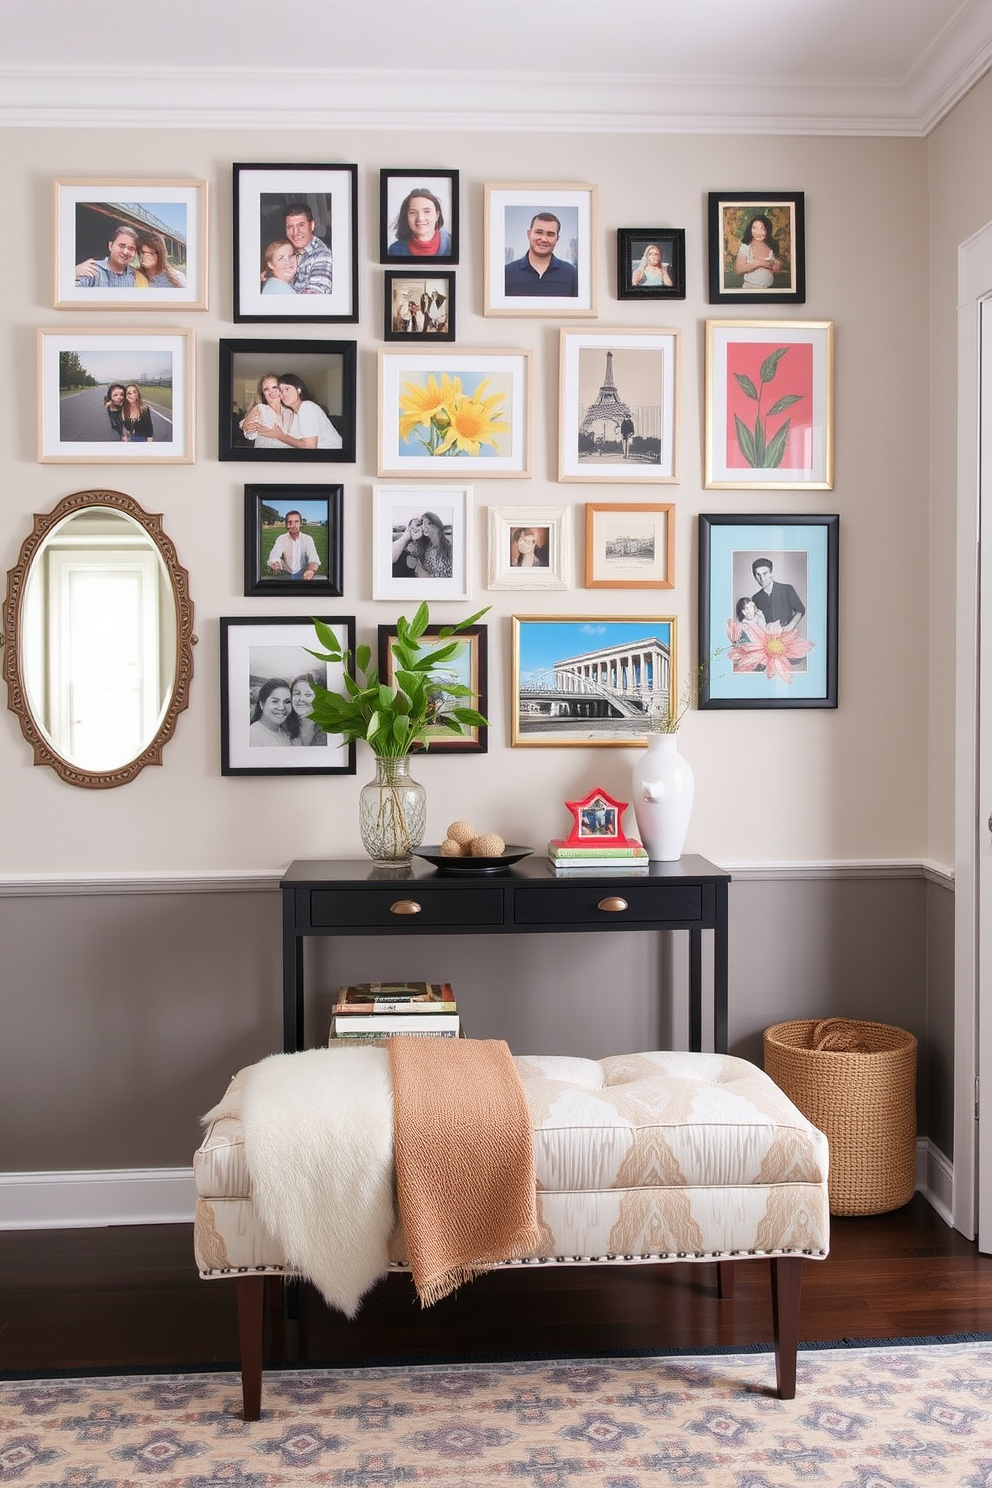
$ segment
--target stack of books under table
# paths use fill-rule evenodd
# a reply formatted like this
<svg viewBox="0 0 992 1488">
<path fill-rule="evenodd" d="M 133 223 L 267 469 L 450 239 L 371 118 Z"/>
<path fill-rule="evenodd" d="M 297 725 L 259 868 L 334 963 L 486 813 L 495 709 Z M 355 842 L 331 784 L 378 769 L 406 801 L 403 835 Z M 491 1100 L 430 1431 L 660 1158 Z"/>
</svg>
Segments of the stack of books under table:
<svg viewBox="0 0 992 1488">
<path fill-rule="evenodd" d="M 455 1038 L 460 1035 L 460 1021 L 451 984 L 409 981 L 386 983 L 373 982 L 341 987 L 332 1010 L 330 1036 L 334 1041 L 363 1042 L 379 1042 L 386 1039 L 405 1036 Z"/>
<path fill-rule="evenodd" d="M 647 874 L 649 862 L 648 853 L 640 843 L 633 839 L 618 845 L 603 845 L 591 842 L 587 845 L 571 843 L 564 839 L 552 839 L 548 845 L 548 858 L 556 874 L 596 872 L 600 873 Z"/>
</svg>

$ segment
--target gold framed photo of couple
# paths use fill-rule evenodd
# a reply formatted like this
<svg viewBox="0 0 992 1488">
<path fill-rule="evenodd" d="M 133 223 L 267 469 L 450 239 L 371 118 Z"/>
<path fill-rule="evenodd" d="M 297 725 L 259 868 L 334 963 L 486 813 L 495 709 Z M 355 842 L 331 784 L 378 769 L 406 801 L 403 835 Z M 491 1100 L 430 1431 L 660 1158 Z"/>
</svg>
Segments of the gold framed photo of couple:
<svg viewBox="0 0 992 1488">
<path fill-rule="evenodd" d="M 531 455 L 532 355 L 531 350 L 444 350 L 379 348 L 378 361 L 378 475 L 409 478 L 472 477 L 512 478 L 529 476 Z"/>
<path fill-rule="evenodd" d="M 343 485 L 300 486 L 271 484 L 245 486 L 245 595 L 275 598 L 287 595 L 340 597 L 342 593 L 343 545 Z"/>
<path fill-rule="evenodd" d="M 358 282 L 357 165 L 233 164 L 234 322 L 358 322 Z"/>
<path fill-rule="evenodd" d="M 484 263 L 485 267 L 483 312 L 486 316 L 545 317 L 596 317 L 598 280 L 597 253 L 598 188 L 594 185 L 542 184 L 485 184 Z"/>
<path fill-rule="evenodd" d="M 415 266 L 425 262 L 455 264 L 459 262 L 459 174 L 457 170 L 406 168 L 380 170 L 380 263 Z"/>
<path fill-rule="evenodd" d="M 806 300 L 805 228 L 805 204 L 803 192 L 727 192 L 708 193 L 709 302 L 727 304 L 803 304 Z"/>
<path fill-rule="evenodd" d="M 471 592 L 469 565 L 474 556 L 472 544 L 473 526 L 472 487 L 446 483 L 434 487 L 394 485 L 373 486 L 373 599 L 404 601 L 466 600 Z"/>
<path fill-rule="evenodd" d="M 520 506 L 516 507 L 489 507 L 488 512 L 488 588 L 518 590 L 560 590 L 568 588 L 572 562 L 571 507 Z"/>
<path fill-rule="evenodd" d="M 618 228 L 617 233 L 617 298 L 621 300 L 664 299 L 685 299 L 685 230 L 668 228 Z"/>
<path fill-rule="evenodd" d="M 383 335 L 385 341 L 410 343 L 419 341 L 428 343 L 453 342 L 455 338 L 455 272 L 434 271 L 418 265 L 411 265 L 409 269 L 386 270 L 384 274 Z"/>
<path fill-rule="evenodd" d="M 294 337 L 286 340 L 249 339 L 241 340 L 220 339 L 218 381 L 218 460 L 225 461 L 316 463 L 354 463 L 356 443 L 356 383 L 357 347 L 354 341 L 304 341 Z"/>
<path fill-rule="evenodd" d="M 207 183 L 185 177 L 169 180 L 68 178 L 54 181 L 55 254 L 54 309 L 173 309 L 206 310 L 208 300 Z"/>
</svg>

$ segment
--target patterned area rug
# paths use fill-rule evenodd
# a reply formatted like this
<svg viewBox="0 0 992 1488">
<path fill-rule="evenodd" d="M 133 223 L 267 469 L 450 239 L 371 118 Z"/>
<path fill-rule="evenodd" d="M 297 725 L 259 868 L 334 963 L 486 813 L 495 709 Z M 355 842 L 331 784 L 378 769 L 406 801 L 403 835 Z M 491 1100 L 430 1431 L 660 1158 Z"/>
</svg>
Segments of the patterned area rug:
<svg viewBox="0 0 992 1488">
<path fill-rule="evenodd" d="M 396 1484 L 432 1488 L 663 1488 L 702 1484 L 706 1488 L 946 1488 L 992 1488 L 992 1345 L 986 1341 L 921 1345 L 816 1349 L 799 1353 L 798 1399 L 783 1403 L 774 1396 L 774 1362 L 770 1353 L 702 1354 L 692 1356 L 266 1372 L 261 1421 L 245 1425 L 240 1416 L 240 1378 L 229 1373 L 0 1382 L 0 1484 L 28 1488 L 269 1488 L 319 1484 L 326 1488 L 389 1488 Z"/>
</svg>

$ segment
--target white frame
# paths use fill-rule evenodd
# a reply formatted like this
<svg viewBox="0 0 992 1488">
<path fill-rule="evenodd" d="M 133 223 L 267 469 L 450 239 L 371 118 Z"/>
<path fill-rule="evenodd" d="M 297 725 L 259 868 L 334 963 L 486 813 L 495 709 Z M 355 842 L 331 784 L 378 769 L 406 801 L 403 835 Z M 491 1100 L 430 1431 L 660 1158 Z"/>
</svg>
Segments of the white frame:
<svg viewBox="0 0 992 1488">
<path fill-rule="evenodd" d="M 560 590 L 569 588 L 568 576 L 571 566 L 571 508 L 566 506 L 548 507 L 488 507 L 488 588 L 492 590 Z M 549 549 L 547 566 L 524 569 L 512 566 L 508 559 L 509 537 L 514 527 L 548 527 Z"/>
<path fill-rule="evenodd" d="M 253 322 L 358 322 L 357 205 L 357 167 L 352 165 L 260 165 L 236 163 L 233 168 L 234 175 L 236 260 L 234 264 L 234 322 Z M 330 295 L 263 295 L 259 282 L 259 228 L 261 220 L 261 197 L 265 192 L 305 197 L 311 193 L 331 197 L 332 233 L 328 245 L 333 255 L 333 287 Z"/>
<path fill-rule="evenodd" d="M 40 463 L 194 463 L 194 415 L 193 332 L 188 329 L 153 330 L 133 328 L 91 330 L 38 329 L 39 394 L 38 399 L 38 459 Z M 91 352 L 95 358 L 108 356 L 123 361 L 134 355 L 136 338 L 144 342 L 147 349 L 172 355 L 172 416 L 173 440 L 142 444 L 128 444 L 105 438 L 92 440 L 62 440 L 59 358 L 62 351 Z M 101 377 L 97 383 L 128 379 L 126 365 Z M 93 362 L 93 376 L 100 363 Z"/>
<path fill-rule="evenodd" d="M 440 484 L 433 488 L 422 485 L 377 485 L 373 489 L 373 600 L 421 601 L 466 600 L 469 596 L 469 565 L 473 547 L 473 486 Z M 393 576 L 391 552 L 397 520 L 405 524 L 411 517 L 430 509 L 443 519 L 450 510 L 452 534 L 452 578 L 399 578 Z"/>
<path fill-rule="evenodd" d="M 54 308 L 105 310 L 109 308 L 151 310 L 176 308 L 206 310 L 208 301 L 207 182 L 188 178 L 149 181 L 141 177 L 108 179 L 75 177 L 54 181 L 55 265 Z M 185 288 L 107 289 L 77 287 L 75 283 L 76 249 L 76 207 L 87 202 L 111 202 L 110 193 L 126 192 L 128 201 L 153 208 L 156 203 L 181 203 L 186 209 L 187 281 Z"/>
<path fill-rule="evenodd" d="M 483 312 L 487 316 L 540 317 L 580 317 L 595 318 L 598 314 L 598 187 L 585 184 L 487 184 L 485 188 L 485 275 Z M 554 212 L 566 227 L 562 211 L 576 212 L 578 246 L 578 293 L 576 297 L 551 296 L 545 297 L 507 296 L 502 276 L 506 261 L 506 209 L 515 207 L 525 208 L 528 217 L 543 210 Z"/>
<path fill-rule="evenodd" d="M 559 482 L 678 484 L 679 480 L 680 368 L 680 331 L 676 329 L 650 330 L 602 330 L 576 331 L 563 329 L 560 334 L 559 412 Z M 603 352 L 646 351 L 657 353 L 657 385 L 649 388 L 650 396 L 657 396 L 661 415 L 660 436 L 660 461 L 656 464 L 628 464 L 620 459 L 601 464 L 583 464 L 580 459 L 578 446 L 581 418 L 580 351 L 593 349 Z M 617 392 L 623 393 L 622 379 Z"/>
<path fill-rule="evenodd" d="M 414 348 L 380 347 L 378 357 L 378 390 L 377 473 L 381 476 L 436 479 L 450 477 L 522 478 L 529 475 L 531 454 L 532 354 L 530 350 L 427 348 L 419 344 Z M 471 454 L 429 455 L 408 453 L 399 438 L 400 400 L 403 381 L 407 377 L 469 379 L 474 387 L 484 380 L 490 385 L 484 397 L 493 396 L 493 378 L 501 373 L 509 377 L 508 404 L 497 412 L 509 415 L 510 430 L 504 440 L 502 452 Z"/>
</svg>

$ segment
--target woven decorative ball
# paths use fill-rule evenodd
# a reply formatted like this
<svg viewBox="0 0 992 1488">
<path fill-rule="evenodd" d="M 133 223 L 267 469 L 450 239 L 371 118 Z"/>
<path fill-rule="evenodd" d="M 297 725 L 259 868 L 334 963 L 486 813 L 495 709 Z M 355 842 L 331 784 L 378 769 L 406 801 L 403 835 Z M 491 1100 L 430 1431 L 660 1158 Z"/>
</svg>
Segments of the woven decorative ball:
<svg viewBox="0 0 992 1488">
<path fill-rule="evenodd" d="M 455 841 L 465 847 L 478 835 L 474 826 L 462 820 L 456 820 L 449 825 L 446 835 L 447 839 Z"/>
<path fill-rule="evenodd" d="M 498 857 L 505 851 L 505 843 L 502 837 L 496 833 L 484 833 L 472 839 L 467 850 L 471 856 L 482 857 Z"/>
</svg>

